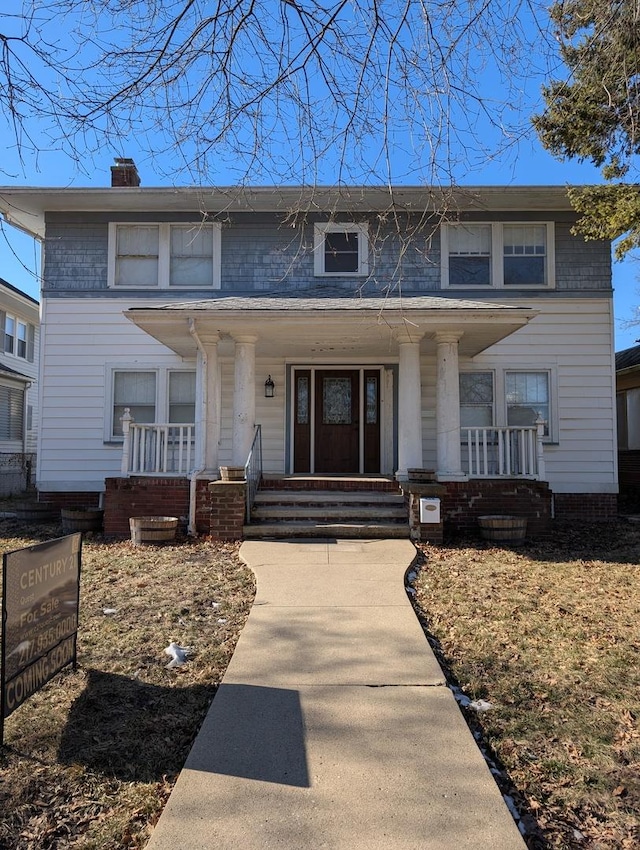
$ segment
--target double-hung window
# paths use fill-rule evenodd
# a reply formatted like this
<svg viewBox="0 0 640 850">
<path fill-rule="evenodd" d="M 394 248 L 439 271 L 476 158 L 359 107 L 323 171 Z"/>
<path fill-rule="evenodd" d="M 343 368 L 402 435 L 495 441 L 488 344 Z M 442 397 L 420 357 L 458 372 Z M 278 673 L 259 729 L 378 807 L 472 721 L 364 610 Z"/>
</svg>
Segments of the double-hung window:
<svg viewBox="0 0 640 850">
<path fill-rule="evenodd" d="M 3 339 L 2 346 L 4 353 L 13 355 L 30 362 L 34 361 L 35 328 L 32 324 L 22 321 L 15 316 L 0 311 L 0 320 Z"/>
<path fill-rule="evenodd" d="M 494 421 L 494 381 L 492 372 L 477 372 L 461 372 L 459 376 L 460 398 L 460 424 L 462 428 L 482 428 L 492 426 Z"/>
<path fill-rule="evenodd" d="M 460 372 L 459 379 L 460 403 L 460 429 L 473 428 L 508 427 L 534 427 L 539 417 L 545 421 L 544 436 L 549 439 L 553 431 L 552 388 L 552 372 L 548 370 L 510 370 L 498 369 L 494 372 L 480 371 Z"/>
<path fill-rule="evenodd" d="M 0 385 L 0 440 L 5 441 L 22 441 L 24 433 L 24 412 L 25 390 L 22 388 Z"/>
<path fill-rule="evenodd" d="M 544 436 L 549 436 L 550 410 L 550 390 L 549 373 L 545 371 L 506 371 L 505 376 L 505 392 L 507 419 L 507 425 L 516 427 L 533 426 L 539 417 L 545 420 Z"/>
<path fill-rule="evenodd" d="M 347 223 L 325 222 L 315 224 L 314 243 L 314 275 L 319 276 L 358 276 L 367 275 L 369 271 L 369 250 L 368 227 L 367 223 Z"/>
<path fill-rule="evenodd" d="M 547 288 L 554 284 L 554 224 L 547 222 L 517 223 L 446 223 L 441 230 L 442 287 L 463 288 Z"/>
<path fill-rule="evenodd" d="M 109 227 L 109 258 L 108 281 L 110 288 L 170 288 L 215 289 L 220 287 L 220 225 L 213 223 L 111 223 Z"/>
<path fill-rule="evenodd" d="M 134 421 L 139 424 L 195 424 L 195 405 L 196 377 L 194 371 L 174 370 L 164 368 L 152 368 L 134 369 L 115 367 L 109 369 L 107 379 L 110 383 L 112 396 L 111 413 L 106 436 L 107 440 L 117 440 L 123 437 L 121 417 L 127 407 Z"/>
</svg>

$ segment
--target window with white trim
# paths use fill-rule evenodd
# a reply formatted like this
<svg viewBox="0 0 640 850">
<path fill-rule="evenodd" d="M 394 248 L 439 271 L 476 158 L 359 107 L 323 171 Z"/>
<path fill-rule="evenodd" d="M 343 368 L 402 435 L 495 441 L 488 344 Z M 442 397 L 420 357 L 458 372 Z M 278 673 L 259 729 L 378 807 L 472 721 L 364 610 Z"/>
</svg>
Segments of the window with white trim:
<svg viewBox="0 0 640 850">
<path fill-rule="evenodd" d="M 546 371 L 506 371 L 505 376 L 505 392 L 507 425 L 517 427 L 534 426 L 538 417 L 545 420 L 544 436 L 549 436 L 550 410 L 550 374 Z"/>
<path fill-rule="evenodd" d="M 459 376 L 460 400 L 460 424 L 462 428 L 479 428 L 492 427 L 494 420 L 494 381 L 492 372 L 461 372 Z"/>
<path fill-rule="evenodd" d="M 7 313 L 0 311 L 1 330 L 3 339 L 2 343 L 2 347 L 5 354 L 10 354 L 30 362 L 34 362 L 35 326 Z"/>
<path fill-rule="evenodd" d="M 25 390 L 22 388 L 12 387 L 5 385 L 0 385 L 0 440 L 7 441 L 22 441 L 24 434 L 24 412 Z"/>
<path fill-rule="evenodd" d="M 554 285 L 554 228 L 552 222 L 502 223 L 465 223 L 447 223 L 441 227 L 442 286 L 456 288 L 546 288 Z"/>
<path fill-rule="evenodd" d="M 220 225 L 215 223 L 113 223 L 109 224 L 109 253 L 108 286 L 115 288 L 173 288 L 216 289 L 220 287 Z"/>
<path fill-rule="evenodd" d="M 324 222 L 315 224 L 314 235 L 314 275 L 319 276 L 358 276 L 367 275 L 369 271 L 369 248 L 368 227 L 367 223 L 346 223 Z"/>
<path fill-rule="evenodd" d="M 107 427 L 106 440 L 121 440 L 123 435 L 121 418 L 128 407 L 135 423 L 146 424 L 160 423 L 167 424 L 195 424 L 196 372 L 191 370 L 175 370 L 164 368 L 150 368 L 132 369 L 114 366 L 108 368 L 108 385 L 111 389 L 110 419 Z"/>
</svg>

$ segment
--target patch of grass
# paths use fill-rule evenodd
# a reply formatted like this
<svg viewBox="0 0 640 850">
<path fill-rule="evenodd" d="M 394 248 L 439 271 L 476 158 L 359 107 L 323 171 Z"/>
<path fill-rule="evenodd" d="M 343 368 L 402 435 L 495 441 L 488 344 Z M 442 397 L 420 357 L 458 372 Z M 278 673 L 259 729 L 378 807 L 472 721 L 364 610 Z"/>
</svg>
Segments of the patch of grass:
<svg viewBox="0 0 640 850">
<path fill-rule="evenodd" d="M 237 558 L 237 545 L 200 540 L 171 545 L 137 547 L 128 542 L 108 542 L 97 536 L 83 542 L 78 643 L 78 670 L 66 669 L 12 714 L 5 722 L 5 749 L 0 752 L 0 848 L 10 850 L 119 850 L 143 847 L 163 807 L 228 664 L 255 595 L 253 575 Z M 0 518 L 0 544 L 4 553 L 62 535 L 59 525 L 35 527 Z M 167 670 L 164 649 L 172 640 L 194 651 L 186 666 Z"/>
<path fill-rule="evenodd" d="M 528 829 L 527 841 L 531 848 L 589 848 L 599 850 L 640 847 L 640 665 L 640 528 L 623 521 L 590 528 L 558 528 L 550 541 L 509 551 L 480 544 L 422 548 L 422 562 L 415 585 L 417 609 L 430 637 L 450 675 L 471 699 L 483 698 L 492 704 L 492 710 L 478 715 L 469 712 L 472 724 L 479 725 L 492 753 L 505 770 Z"/>
</svg>

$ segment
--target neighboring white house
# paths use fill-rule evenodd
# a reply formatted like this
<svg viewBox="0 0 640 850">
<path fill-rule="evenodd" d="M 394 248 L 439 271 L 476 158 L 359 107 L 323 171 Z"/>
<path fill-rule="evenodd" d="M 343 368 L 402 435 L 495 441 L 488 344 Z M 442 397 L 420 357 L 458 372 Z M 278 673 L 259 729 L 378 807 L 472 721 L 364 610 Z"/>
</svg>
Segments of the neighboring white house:
<svg viewBox="0 0 640 850">
<path fill-rule="evenodd" d="M 38 393 L 39 303 L 0 277 L 0 331 L 2 343 L 0 347 L 0 495 L 9 495 L 23 492 L 34 481 L 37 443 Z"/>
<path fill-rule="evenodd" d="M 459 494 L 472 480 L 544 480 L 553 495 L 556 514 L 610 515 L 615 509 L 617 482 L 615 394 L 610 244 L 581 241 L 570 232 L 575 219 L 564 187 L 480 187 L 450 190 L 444 210 L 434 192 L 421 187 L 375 188 L 141 188 L 132 162 L 119 161 L 111 189 L 0 188 L 0 209 L 7 220 L 44 242 L 42 427 L 36 486 L 49 498 L 61 493 L 102 493 L 106 479 L 137 473 L 214 479 L 221 465 L 244 465 L 260 423 L 265 475 L 383 475 L 406 479 L 411 468 L 431 468 L 450 494 Z M 122 416 L 134 418 L 124 460 Z M 295 206 L 305 214 L 288 217 Z"/>
</svg>

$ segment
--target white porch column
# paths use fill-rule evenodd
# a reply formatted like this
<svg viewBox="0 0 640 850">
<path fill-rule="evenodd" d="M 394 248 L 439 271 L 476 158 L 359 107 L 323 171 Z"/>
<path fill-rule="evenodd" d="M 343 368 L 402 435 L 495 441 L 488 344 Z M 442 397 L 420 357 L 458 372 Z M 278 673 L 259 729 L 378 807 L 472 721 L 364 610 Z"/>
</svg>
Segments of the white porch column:
<svg viewBox="0 0 640 850">
<path fill-rule="evenodd" d="M 399 479 L 407 478 L 409 468 L 421 468 L 423 464 L 422 447 L 422 423 L 420 348 L 421 333 L 411 333 L 402 331 L 395 333 L 399 343 L 398 427 L 398 469 L 396 474 Z"/>
<path fill-rule="evenodd" d="M 255 423 L 255 344 L 258 338 L 254 335 L 240 335 L 235 337 L 234 395 L 233 406 L 232 449 L 233 465 L 241 466 L 245 464 L 253 439 Z"/>
<path fill-rule="evenodd" d="M 459 376 L 458 342 L 463 332 L 440 331 L 435 334 L 437 350 L 436 405 L 436 438 L 437 476 L 438 480 L 466 480 L 461 464 Z"/>
<path fill-rule="evenodd" d="M 197 345 L 195 422 L 196 430 L 195 469 L 210 473 L 218 473 L 218 451 L 220 435 L 220 390 L 219 383 L 218 350 L 219 334 L 199 330 L 195 321 L 190 319 L 189 330 Z"/>
</svg>

